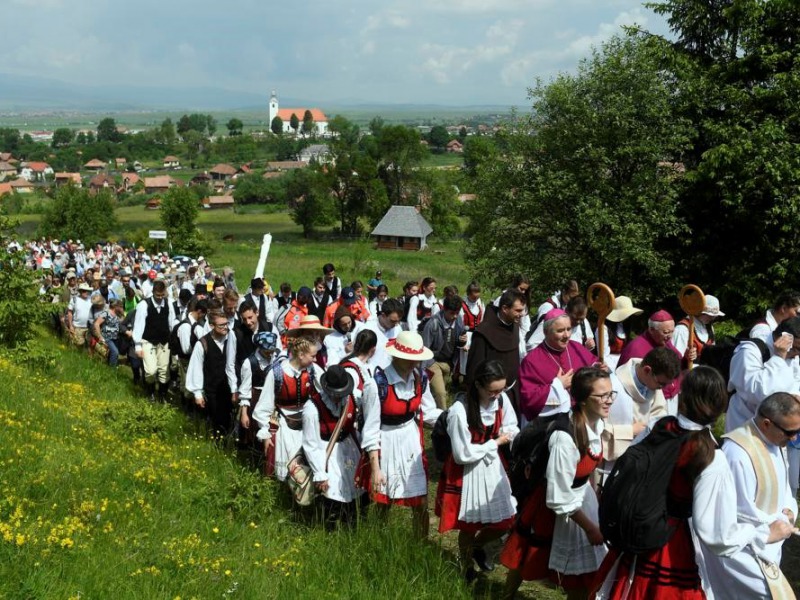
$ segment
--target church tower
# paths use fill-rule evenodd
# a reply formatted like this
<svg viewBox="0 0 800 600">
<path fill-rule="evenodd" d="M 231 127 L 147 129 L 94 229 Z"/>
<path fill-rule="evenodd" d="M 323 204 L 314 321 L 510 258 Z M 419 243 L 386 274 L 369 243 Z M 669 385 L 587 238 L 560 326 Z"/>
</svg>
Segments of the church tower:
<svg viewBox="0 0 800 600">
<path fill-rule="evenodd" d="M 279 108 L 279 104 L 276 92 L 277 91 L 273 90 L 270 97 L 269 106 L 269 116 L 268 127 L 271 127 L 273 119 L 278 115 Z"/>
</svg>

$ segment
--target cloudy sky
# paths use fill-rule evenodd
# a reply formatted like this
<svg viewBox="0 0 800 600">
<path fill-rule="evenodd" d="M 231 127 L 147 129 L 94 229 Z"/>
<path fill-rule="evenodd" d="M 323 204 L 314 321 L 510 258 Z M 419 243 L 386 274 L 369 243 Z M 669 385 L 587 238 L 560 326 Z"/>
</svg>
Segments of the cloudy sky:
<svg viewBox="0 0 800 600">
<path fill-rule="evenodd" d="M 494 104 L 526 105 L 526 89 L 539 77 L 548 78 L 561 71 L 569 71 L 598 44 L 620 30 L 620 26 L 636 23 L 655 33 L 666 33 L 664 21 L 634 0 L 311 0 L 283 3 L 267 0 L 130 0 L 3 0 L 4 50 L 0 71 L 12 74 L 42 76 L 84 85 L 122 84 L 180 87 L 209 86 L 265 94 L 275 88 L 280 95 L 318 102 L 436 103 L 453 105 Z"/>
</svg>

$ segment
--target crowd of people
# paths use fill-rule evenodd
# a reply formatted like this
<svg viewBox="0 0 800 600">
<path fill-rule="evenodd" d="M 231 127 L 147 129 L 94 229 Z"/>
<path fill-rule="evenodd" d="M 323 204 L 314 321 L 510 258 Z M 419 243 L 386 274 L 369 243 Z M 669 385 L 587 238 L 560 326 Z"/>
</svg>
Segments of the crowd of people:
<svg viewBox="0 0 800 600">
<path fill-rule="evenodd" d="M 76 347 L 84 348 L 117 369 L 123 361 L 151 401 L 175 400 L 208 423 L 210 434 L 247 448 L 265 475 L 300 487 L 298 472 L 306 472 L 326 524 L 353 524 L 360 510 L 371 503 L 381 515 L 394 506 L 409 507 L 415 535 L 426 539 L 429 527 L 426 426 L 448 441 L 434 502 L 440 532 L 457 530 L 460 563 L 467 581 L 495 568 L 490 543 L 500 541 L 499 561 L 508 569 L 505 597 L 512 598 L 524 580 L 551 580 L 574 598 L 794 598 L 791 587 L 780 569 L 782 545 L 796 530 L 800 419 L 800 292 L 779 294 L 769 312 L 725 349 L 714 333 L 714 322 L 724 316 L 717 298 L 706 294 L 702 314 L 678 318 L 663 309 L 651 313 L 640 333 L 633 324 L 643 313 L 628 296 L 618 296 L 600 331 L 589 322 L 587 302 L 573 279 L 540 303 L 531 303 L 528 278 L 517 275 L 497 298 L 484 300 L 479 282 L 440 289 L 434 276 L 407 282 L 399 296 L 392 296 L 379 271 L 367 282 L 343 282 L 333 264 L 325 264 L 310 286 L 282 283 L 275 291 L 259 276 L 240 294 L 230 271 L 216 274 L 210 262 L 106 244 L 86 249 L 81 242 L 42 240 L 19 245 L 41 277 L 40 297 L 66 307 L 54 316 L 54 325 Z M 725 415 L 725 436 L 717 440 L 711 429 Z"/>
</svg>

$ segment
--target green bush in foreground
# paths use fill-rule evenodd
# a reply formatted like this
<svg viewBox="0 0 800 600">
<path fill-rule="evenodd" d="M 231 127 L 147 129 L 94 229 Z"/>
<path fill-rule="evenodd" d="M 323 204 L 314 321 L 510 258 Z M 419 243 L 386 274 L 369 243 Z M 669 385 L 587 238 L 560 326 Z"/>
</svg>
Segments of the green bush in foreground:
<svg viewBox="0 0 800 600">
<path fill-rule="evenodd" d="M 189 420 L 173 407 L 149 405 L 142 398 L 130 397 L 128 379 L 56 344 L 58 365 L 45 376 L 6 354 L 0 357 L 0 385 L 6 392 L 0 404 L 0 598 L 107 598 L 113 589 L 114 598 L 375 598 L 469 598 L 451 561 L 436 545 L 411 541 L 408 513 L 399 510 L 387 524 L 367 520 L 355 531 L 326 532 L 323 528 L 304 526 L 287 505 L 283 489 L 241 465 L 227 452 L 195 434 Z"/>
</svg>

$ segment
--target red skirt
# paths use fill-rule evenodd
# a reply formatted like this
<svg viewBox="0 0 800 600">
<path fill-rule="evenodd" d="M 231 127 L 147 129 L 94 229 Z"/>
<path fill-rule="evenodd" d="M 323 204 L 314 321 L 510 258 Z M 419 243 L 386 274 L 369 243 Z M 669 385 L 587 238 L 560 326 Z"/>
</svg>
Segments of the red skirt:
<svg viewBox="0 0 800 600">
<path fill-rule="evenodd" d="M 707 598 L 702 588 L 698 569 L 695 559 L 695 550 L 687 520 L 674 519 L 677 529 L 668 543 L 660 549 L 639 555 L 622 554 L 612 549 L 606 557 L 599 570 L 591 598 L 594 598 L 596 593 L 611 574 L 610 572 L 619 557 L 620 561 L 614 577 L 609 598 L 620 599 L 625 596 L 625 590 L 633 567 L 633 576 L 629 591 L 627 596 L 628 600 L 701 600 Z"/>
<path fill-rule="evenodd" d="M 538 486 L 526 500 L 520 513 L 517 524 L 511 533 L 500 555 L 500 562 L 509 569 L 518 570 L 524 580 L 539 580 L 551 577 L 552 572 L 548 567 L 555 522 L 555 513 L 547 508 L 545 503 L 546 483 Z"/>
<path fill-rule="evenodd" d="M 458 519 L 460 509 L 463 481 L 463 466 L 455 462 L 451 454 L 445 461 L 442 469 L 438 486 L 435 504 L 435 513 L 440 519 L 438 530 L 440 534 L 452 529 L 474 533 L 483 529 L 496 529 L 505 531 L 511 528 L 515 521 L 515 517 L 511 517 L 500 522 L 492 523 L 468 523 Z"/>
</svg>

